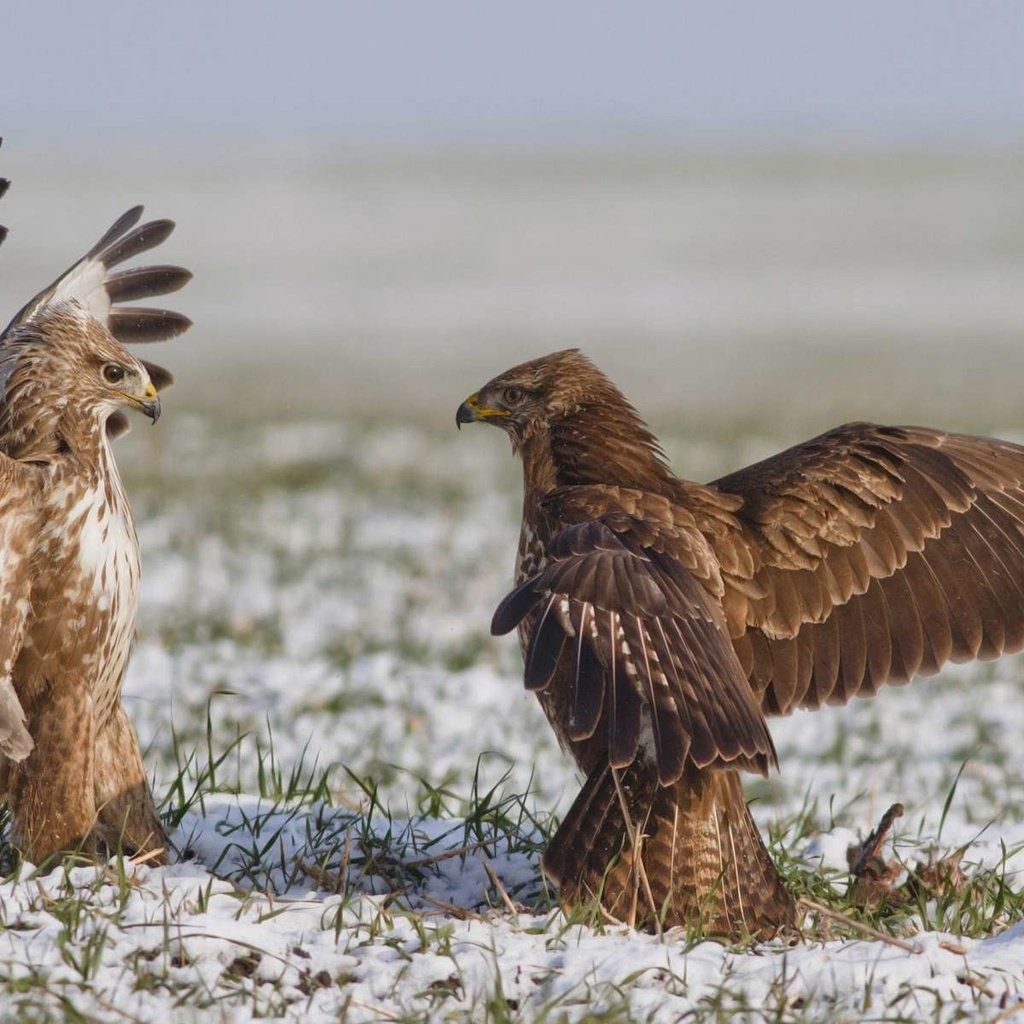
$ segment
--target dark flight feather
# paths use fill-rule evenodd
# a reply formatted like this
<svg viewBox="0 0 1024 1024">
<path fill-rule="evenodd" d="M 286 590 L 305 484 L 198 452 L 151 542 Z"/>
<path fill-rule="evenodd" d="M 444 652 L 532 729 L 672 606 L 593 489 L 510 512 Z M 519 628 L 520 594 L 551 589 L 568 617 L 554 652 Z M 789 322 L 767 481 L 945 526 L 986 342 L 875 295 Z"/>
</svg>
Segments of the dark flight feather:
<svg viewBox="0 0 1024 1024">
<path fill-rule="evenodd" d="M 173 231 L 175 222 L 164 219 L 138 224 L 143 212 L 143 206 L 135 206 L 118 218 L 89 251 L 50 285 L 39 293 L 15 315 L 0 339 L 30 320 L 51 303 L 74 300 L 104 324 L 118 340 L 127 343 L 165 340 L 181 333 L 191 325 L 191 321 L 181 313 L 118 305 L 137 298 L 159 296 L 177 291 L 191 279 L 191 273 L 183 268 L 166 265 L 145 266 L 110 274 L 112 268 L 161 244 Z"/>
<path fill-rule="evenodd" d="M 547 687 L 565 649 L 573 650 L 572 703 L 588 726 L 605 703 L 609 709 L 609 745 L 613 766 L 625 766 L 637 755 L 643 716 L 647 715 L 653 747 L 650 753 L 665 784 L 679 778 L 688 755 L 701 767 L 740 759 L 765 772 L 776 755 L 721 617 L 701 583 L 663 554 L 636 545 L 628 533 L 616 533 L 600 519 L 567 527 L 548 544 L 548 565 L 517 588 L 500 605 L 491 624 L 495 633 L 509 632 L 541 604 L 543 608 L 532 627 L 526 654 L 526 685 L 533 690 Z M 593 691 L 592 665 L 603 665 L 607 693 L 599 700 Z M 571 730 L 577 739 L 587 735 L 579 725 Z M 556 613 L 562 605 L 568 608 L 567 618 Z"/>
</svg>

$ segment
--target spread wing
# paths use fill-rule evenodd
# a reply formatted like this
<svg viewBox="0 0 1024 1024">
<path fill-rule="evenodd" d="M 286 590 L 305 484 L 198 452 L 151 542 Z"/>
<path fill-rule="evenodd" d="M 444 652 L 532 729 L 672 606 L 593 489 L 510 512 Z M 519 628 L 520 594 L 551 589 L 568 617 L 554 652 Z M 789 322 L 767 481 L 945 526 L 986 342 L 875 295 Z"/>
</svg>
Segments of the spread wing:
<svg viewBox="0 0 1024 1024">
<path fill-rule="evenodd" d="M 25 714 L 14 687 L 12 672 L 21 649 L 30 614 L 32 544 L 38 533 L 36 470 L 6 457 L 0 457 L 0 754 L 16 761 L 23 760 L 32 750 L 33 742 L 27 728 Z"/>
<path fill-rule="evenodd" d="M 946 662 L 995 657 L 1024 648 L 1024 448 L 1007 442 L 945 433 L 923 428 L 849 424 L 718 481 L 712 487 L 737 503 L 707 534 L 723 568 L 724 605 L 737 652 L 766 713 L 785 713 L 795 708 L 844 703 L 855 695 L 872 695 L 881 684 L 937 672 Z"/>
<path fill-rule="evenodd" d="M 135 300 L 173 293 L 183 287 L 193 276 L 185 268 L 167 265 L 152 265 L 113 270 L 127 261 L 161 244 L 174 230 L 174 221 L 163 219 L 139 224 L 143 211 L 143 206 L 136 206 L 124 213 L 86 254 L 21 309 L 0 336 L 0 345 L 22 326 L 29 323 L 46 307 L 73 299 L 108 328 L 115 338 L 124 343 L 151 342 L 170 339 L 191 327 L 191 320 L 182 314 L 164 309 L 124 305 Z M 145 360 L 141 360 L 158 392 L 173 384 L 173 374 L 167 369 Z M 117 412 L 107 420 L 108 433 L 116 437 L 128 431 L 127 417 Z"/>
<path fill-rule="evenodd" d="M 765 772 L 775 758 L 771 739 L 726 631 L 725 619 L 712 591 L 722 586 L 705 537 L 691 524 L 675 524 L 662 508 L 626 508 L 616 488 L 576 487 L 554 491 L 544 500 L 545 511 L 567 524 L 546 547 L 546 566 L 505 597 L 493 618 L 492 633 L 506 633 L 535 612 L 526 658 L 525 685 L 538 691 L 556 683 L 572 689 L 563 703 L 571 709 L 566 733 L 575 740 L 592 736 L 602 720 L 607 722 L 610 764 L 624 768 L 639 755 L 654 759 L 663 785 L 680 777 L 688 760 L 700 767 L 727 762 Z M 556 671 L 568 658 L 569 672 Z"/>
<path fill-rule="evenodd" d="M 112 272 L 114 268 L 128 260 L 161 244 L 174 230 L 174 221 L 157 220 L 138 225 L 144 209 L 137 205 L 121 216 L 89 251 L 51 284 L 32 299 L 17 313 L 0 338 L 31 320 L 46 306 L 74 299 L 100 322 L 106 325 L 115 338 L 124 343 L 160 341 L 184 332 L 192 322 L 181 314 L 162 309 L 119 305 L 133 300 L 172 293 L 184 286 L 191 278 L 190 272 L 180 267 L 161 265 L 143 266 Z"/>
</svg>

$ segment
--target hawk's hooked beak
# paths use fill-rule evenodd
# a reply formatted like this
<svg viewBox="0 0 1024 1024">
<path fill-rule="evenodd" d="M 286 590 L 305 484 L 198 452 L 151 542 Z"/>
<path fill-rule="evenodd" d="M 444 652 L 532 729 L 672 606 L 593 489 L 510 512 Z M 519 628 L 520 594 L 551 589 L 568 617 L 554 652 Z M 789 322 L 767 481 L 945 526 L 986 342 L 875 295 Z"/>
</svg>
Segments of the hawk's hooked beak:
<svg viewBox="0 0 1024 1024">
<path fill-rule="evenodd" d="M 150 381 L 144 390 L 142 398 L 125 394 L 125 397 L 155 424 L 161 415 L 161 404 L 156 387 Z"/>
<path fill-rule="evenodd" d="M 479 418 L 477 413 L 478 405 L 477 395 L 473 394 L 460 404 L 457 410 L 456 417 L 456 424 L 458 429 L 461 429 L 462 424 L 474 422 Z"/>
<path fill-rule="evenodd" d="M 157 422 L 161 414 L 161 404 L 159 398 L 145 403 L 140 406 L 142 412 L 150 419 L 153 424 Z"/>
<path fill-rule="evenodd" d="M 461 424 L 475 422 L 494 417 L 502 417 L 510 415 L 509 411 L 504 409 L 484 407 L 480 406 L 478 393 L 473 393 L 459 407 L 456 414 L 456 426 L 461 429 Z"/>
<path fill-rule="evenodd" d="M 140 404 L 140 409 L 151 421 L 154 425 L 158 420 L 161 413 L 161 406 L 159 396 L 156 388 L 152 382 L 149 382 L 144 392 L 145 401 Z"/>
</svg>

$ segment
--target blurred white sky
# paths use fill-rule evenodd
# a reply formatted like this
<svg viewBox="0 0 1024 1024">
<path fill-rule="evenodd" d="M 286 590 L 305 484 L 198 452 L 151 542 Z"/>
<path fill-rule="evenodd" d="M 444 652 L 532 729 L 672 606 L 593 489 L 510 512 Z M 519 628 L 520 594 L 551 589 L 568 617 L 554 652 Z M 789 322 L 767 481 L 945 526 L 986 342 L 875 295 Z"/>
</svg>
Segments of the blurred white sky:
<svg viewBox="0 0 1024 1024">
<path fill-rule="evenodd" d="M 280 142 L 309 135 L 329 144 L 395 143 L 640 142 L 764 145 L 1016 145 L 1024 141 L 1024 6 L 1019 0 L 865 0 L 843 4 L 811 0 L 613 3 L 597 0 L 497 3 L 445 0 L 401 3 L 257 0 L 126 0 L 23 2 L 6 3 L 0 27 L 0 133 L 38 142 L 119 142 L 264 141 L 269 151 Z"/>
</svg>

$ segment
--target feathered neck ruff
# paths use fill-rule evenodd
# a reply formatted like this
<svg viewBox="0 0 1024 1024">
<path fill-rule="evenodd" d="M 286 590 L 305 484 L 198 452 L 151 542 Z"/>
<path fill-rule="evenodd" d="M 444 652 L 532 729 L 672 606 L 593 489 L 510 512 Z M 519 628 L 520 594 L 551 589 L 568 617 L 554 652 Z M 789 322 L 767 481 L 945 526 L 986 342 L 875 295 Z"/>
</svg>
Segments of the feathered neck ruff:
<svg viewBox="0 0 1024 1024">
<path fill-rule="evenodd" d="M 573 394 L 559 396 L 558 409 L 532 437 L 522 439 L 521 451 L 528 482 L 543 489 L 559 486 L 602 484 L 672 495 L 676 482 L 658 442 L 632 405 L 608 379 L 597 370 L 588 380 L 578 382 Z M 526 465 L 534 461 L 533 471 Z"/>
<path fill-rule="evenodd" d="M 72 452 L 84 458 L 91 454 L 100 455 L 105 439 L 103 417 L 87 397 L 79 394 L 74 386 L 77 370 L 72 360 L 71 341 L 61 335 L 59 320 L 55 330 L 53 322 L 48 323 L 46 332 L 34 324 L 24 327 L 0 349 L 0 440 L 0 451 L 12 458 L 32 462 L 45 462 Z"/>
</svg>

